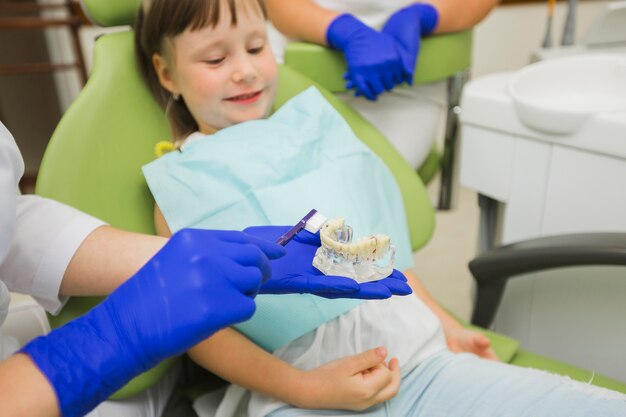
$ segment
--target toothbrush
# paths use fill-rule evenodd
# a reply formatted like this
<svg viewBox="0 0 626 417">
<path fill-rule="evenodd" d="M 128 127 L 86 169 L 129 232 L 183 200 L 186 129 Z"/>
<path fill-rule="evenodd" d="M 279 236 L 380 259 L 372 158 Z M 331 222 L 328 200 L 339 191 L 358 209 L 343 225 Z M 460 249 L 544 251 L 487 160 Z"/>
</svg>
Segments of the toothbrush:
<svg viewBox="0 0 626 417">
<path fill-rule="evenodd" d="M 543 43 L 543 48 L 547 48 L 551 47 L 553 43 L 552 38 L 552 22 L 554 11 L 556 0 L 548 0 L 548 14 L 546 32 L 545 37 Z"/>
<path fill-rule="evenodd" d="M 293 239 L 297 233 L 304 229 L 312 233 L 317 233 L 328 219 L 320 213 L 313 209 L 308 213 L 295 225 L 288 231 L 283 235 L 277 239 L 276 243 L 280 244 L 281 246 L 285 246 L 289 241 Z"/>
</svg>

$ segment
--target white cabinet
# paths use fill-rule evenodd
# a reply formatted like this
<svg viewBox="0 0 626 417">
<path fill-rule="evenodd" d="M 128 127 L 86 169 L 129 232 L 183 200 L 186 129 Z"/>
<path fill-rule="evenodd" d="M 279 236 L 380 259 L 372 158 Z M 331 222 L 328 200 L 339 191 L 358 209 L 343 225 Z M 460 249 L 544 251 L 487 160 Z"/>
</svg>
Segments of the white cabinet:
<svg viewBox="0 0 626 417">
<path fill-rule="evenodd" d="M 511 74 L 498 74 L 477 79 L 467 85 L 463 99 L 460 178 L 462 184 L 501 203 L 497 220 L 499 227 L 499 243 L 510 243 L 530 238 L 576 232 L 595 232 L 626 231 L 626 113 L 599 114 L 574 135 L 549 135 L 533 131 L 519 122 L 505 86 Z M 549 356 L 626 381 L 626 268 L 610 267 L 580 267 L 562 269 L 516 278 L 509 281 L 495 321 L 495 329 L 518 339 L 530 351 Z"/>
</svg>

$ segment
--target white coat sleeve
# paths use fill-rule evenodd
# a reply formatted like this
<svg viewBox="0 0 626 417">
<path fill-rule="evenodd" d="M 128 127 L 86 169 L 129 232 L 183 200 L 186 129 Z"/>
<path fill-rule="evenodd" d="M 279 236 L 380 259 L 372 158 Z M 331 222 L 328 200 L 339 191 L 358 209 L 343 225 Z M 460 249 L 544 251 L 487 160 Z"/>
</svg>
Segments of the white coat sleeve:
<svg viewBox="0 0 626 417">
<path fill-rule="evenodd" d="M 17 196 L 15 231 L 7 257 L 0 267 L 0 277 L 11 291 L 29 294 L 49 312 L 56 315 L 67 299 L 58 294 L 63 276 L 73 256 L 84 239 L 97 227 L 104 225 L 102 221 L 55 201 L 32 195 Z"/>
<path fill-rule="evenodd" d="M 24 164 L 16 144 L 11 134 L 0 120 L 0 264 L 3 262 L 7 254 L 15 227 L 16 198 L 19 180 L 24 172 Z"/>
</svg>

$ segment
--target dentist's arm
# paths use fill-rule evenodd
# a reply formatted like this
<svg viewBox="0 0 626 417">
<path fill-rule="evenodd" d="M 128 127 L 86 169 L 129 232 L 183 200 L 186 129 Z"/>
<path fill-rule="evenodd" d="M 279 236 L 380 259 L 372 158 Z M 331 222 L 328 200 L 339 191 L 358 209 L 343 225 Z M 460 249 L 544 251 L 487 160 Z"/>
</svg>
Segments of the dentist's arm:
<svg viewBox="0 0 626 417">
<path fill-rule="evenodd" d="M 267 7 L 270 21 L 280 32 L 289 37 L 322 45 L 327 45 L 326 34 L 328 28 L 331 22 L 342 13 L 324 8 L 318 5 L 311 0 L 266 0 Z"/>
<path fill-rule="evenodd" d="M 122 231 L 105 225 L 102 221 L 56 201 L 33 195 L 23 195 L 16 198 L 15 229 L 6 258 L 0 265 L 0 276 L 11 291 L 32 295 L 45 309 L 53 313 L 60 308 L 65 296 L 80 295 L 107 295 L 132 275 L 165 244 L 166 239 Z M 0 205 L 6 202 L 0 198 Z"/>
<path fill-rule="evenodd" d="M 96 229 L 87 236 L 72 259 L 66 270 L 61 283 L 60 294 L 71 296 L 83 296 L 108 295 L 116 288 L 136 272 L 166 244 L 167 238 L 123 231 L 106 225 Z"/>
<path fill-rule="evenodd" d="M 137 271 L 168 241 L 164 238 L 126 232 L 102 225 L 90 233 L 80 246 L 72 258 L 64 275 L 60 291 L 64 295 L 81 295 L 108 294 Z M 53 387 L 28 355 L 19 353 L 0 363 L 0 416 L 59 416 L 59 406 Z"/>
<path fill-rule="evenodd" d="M 278 30 L 289 37 L 322 45 L 326 45 L 326 32 L 330 24 L 340 13 L 319 6 L 310 0 L 266 0 L 270 20 Z M 439 22 L 434 33 L 447 33 L 467 29 L 477 24 L 498 4 L 499 0 L 427 0 L 419 3 L 430 4 L 436 8 L 439 13 Z"/>
<path fill-rule="evenodd" d="M 41 411 L 51 411 L 49 389 L 41 388 L 42 380 L 31 367 L 32 362 L 56 394 L 55 405 L 65 417 L 83 415 L 138 374 L 151 368 L 166 358 L 183 352 L 220 329 L 251 317 L 255 309 L 254 297 L 262 284 L 271 275 L 268 261 L 284 255 L 284 249 L 278 245 L 239 232 L 186 229 L 175 234 L 160 251 L 132 277 L 115 290 L 107 299 L 84 315 L 47 335 L 35 339 L 25 346 L 18 355 L 2 366 L 0 376 L 7 379 L 7 372 L 16 371 L 41 389 Z M 0 416 L 29 415 L 30 400 L 40 393 L 17 383 L 18 392 L 13 388 L 6 392 L 0 390 Z M 0 384 L 12 383 L 5 380 Z"/>
<path fill-rule="evenodd" d="M 23 354 L 17 354 L 0 363 L 0 415 L 9 417 L 16 416 L 30 416 L 53 417 L 59 416 L 59 410 L 54 390 L 46 378 L 28 356 Z"/>
<path fill-rule="evenodd" d="M 499 3 L 499 0 L 426 0 L 422 2 L 430 4 L 438 10 L 439 14 L 439 23 L 435 29 L 434 33 L 445 33 L 458 31 L 468 29 L 474 26 L 487 16 L 492 9 Z"/>
<path fill-rule="evenodd" d="M 291 38 L 329 46 L 342 52 L 346 61 L 348 70 L 344 77 L 347 81 L 346 89 L 356 89 L 356 95 L 362 95 L 371 100 L 375 100 L 382 92 L 392 90 L 395 86 L 404 82 L 412 83 L 414 70 L 419 51 L 420 39 L 434 32 L 439 33 L 462 30 L 471 27 L 480 21 L 497 4 L 497 0 L 429 0 L 422 2 L 416 2 L 398 11 L 391 16 L 381 31 L 369 27 L 348 12 L 343 14 L 319 6 L 310 0 L 268 0 L 267 5 L 270 20 L 279 31 Z"/>
</svg>

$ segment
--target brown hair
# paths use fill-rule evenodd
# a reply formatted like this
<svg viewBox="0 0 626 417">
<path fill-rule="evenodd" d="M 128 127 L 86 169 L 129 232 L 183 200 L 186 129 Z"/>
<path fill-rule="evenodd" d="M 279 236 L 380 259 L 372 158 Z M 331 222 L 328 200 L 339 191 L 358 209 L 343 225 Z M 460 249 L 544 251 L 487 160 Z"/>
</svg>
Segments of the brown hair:
<svg viewBox="0 0 626 417">
<path fill-rule="evenodd" d="M 230 13 L 232 26 L 237 26 L 237 3 L 248 1 L 255 2 L 266 20 L 267 12 L 263 0 L 143 0 L 134 24 L 135 36 L 135 51 L 140 71 L 153 95 L 165 111 L 171 126 L 175 139 L 182 139 L 198 129 L 198 125 L 192 116 L 183 99 L 174 100 L 171 93 L 161 86 L 159 79 L 152 62 L 152 57 L 155 53 L 162 54 L 165 40 L 176 36 L 188 29 L 197 30 L 208 26 L 213 27 L 218 26 L 222 7 L 228 7 Z"/>
</svg>

